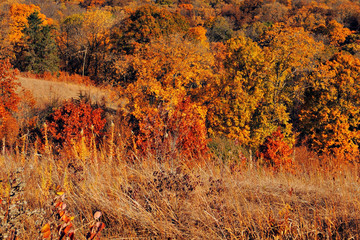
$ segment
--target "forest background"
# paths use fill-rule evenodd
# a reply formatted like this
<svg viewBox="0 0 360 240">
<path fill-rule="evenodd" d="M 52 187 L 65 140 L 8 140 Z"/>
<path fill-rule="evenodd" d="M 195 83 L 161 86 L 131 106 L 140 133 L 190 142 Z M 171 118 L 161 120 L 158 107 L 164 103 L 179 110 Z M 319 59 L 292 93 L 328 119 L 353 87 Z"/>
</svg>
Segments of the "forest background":
<svg viewBox="0 0 360 240">
<path fill-rule="evenodd" d="M 0 227 L 0 240 L 33 235 L 56 238 L 63 237 L 85 236 L 83 223 L 91 221 L 88 239 L 95 239 L 103 231 L 109 236 L 121 235 L 134 237 L 175 238 L 248 238 L 253 239 L 298 237 L 303 238 L 348 238 L 360 236 L 359 219 L 343 209 L 360 209 L 358 186 L 353 184 L 359 180 L 360 110 L 360 5 L 357 1 L 263 0 L 161 0 L 157 1 L 137 0 L 5 0 L 0 3 L 0 137 L 2 145 L 0 185 L 0 203 L 4 215 Z M 50 99 L 39 104 L 33 90 L 21 86 L 18 78 L 36 78 L 93 87 L 102 93 L 99 99 L 82 92 L 75 98 L 66 100 Z M 19 202 L 33 201 L 27 208 L 39 210 L 38 221 L 25 224 L 9 213 L 17 191 L 11 182 L 19 178 L 24 185 Z M 339 192 L 340 203 L 321 191 L 319 203 L 307 188 L 308 198 L 302 202 L 300 193 L 292 196 L 298 180 L 306 176 L 309 186 L 331 186 L 332 191 Z M 255 197 L 249 187 L 242 189 L 253 177 L 257 187 L 274 186 L 286 178 L 287 190 L 272 189 Z M 180 209 L 179 202 L 197 203 L 192 216 L 186 207 Z M 55 201 L 55 208 L 47 209 L 58 214 L 58 218 L 45 211 L 46 201 Z M 107 208 L 117 201 L 126 205 L 113 212 Z M 253 203 L 256 209 L 244 218 L 244 208 Z M 66 210 L 65 193 L 73 203 L 71 211 Z M 339 190 L 335 183 L 338 178 L 347 183 Z M 237 199 L 240 189 L 247 192 L 245 199 Z M 234 202 L 225 199 L 226 194 L 234 197 Z M 105 213 L 101 223 L 99 214 L 95 210 Z M 33 182 L 40 190 L 27 186 Z M 278 192 L 276 196 L 269 197 L 268 192 Z M 269 206 L 280 201 L 282 206 Z M 18 217 L 29 213 L 19 211 Z"/>
</svg>

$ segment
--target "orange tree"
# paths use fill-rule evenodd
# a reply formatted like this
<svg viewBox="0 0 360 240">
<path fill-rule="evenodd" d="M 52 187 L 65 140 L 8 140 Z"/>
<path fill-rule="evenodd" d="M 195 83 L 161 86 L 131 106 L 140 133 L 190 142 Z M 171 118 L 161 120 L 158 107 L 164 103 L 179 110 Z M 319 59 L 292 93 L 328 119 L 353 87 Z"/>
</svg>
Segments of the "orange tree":
<svg viewBox="0 0 360 240">
<path fill-rule="evenodd" d="M 294 164 L 291 157 L 292 150 L 288 144 L 284 140 L 284 136 L 279 129 L 270 135 L 272 136 L 266 137 L 264 142 L 260 145 L 257 153 L 257 157 L 259 158 L 260 163 L 276 171 L 283 169 L 284 170 L 291 171 L 295 169 Z"/>
<path fill-rule="evenodd" d="M 166 38 L 151 41 L 149 44 L 141 45 L 134 50 L 134 54 L 124 56 L 117 61 L 115 65 L 118 78 L 115 83 L 118 87 L 118 97 L 122 99 L 126 103 L 124 107 L 124 112 L 128 115 L 132 116 L 133 129 L 138 147 L 149 142 L 146 138 L 152 135 L 161 136 L 178 137 L 181 135 L 181 131 L 185 132 L 190 131 L 193 136 L 196 132 L 193 126 L 199 126 L 198 139 L 194 138 L 189 138 L 185 141 L 182 140 L 176 144 L 182 152 L 193 152 L 189 148 L 193 149 L 197 148 L 201 149 L 206 146 L 206 131 L 201 130 L 205 123 L 206 109 L 204 102 L 208 100 L 207 92 L 212 85 L 214 72 L 212 67 L 213 63 L 213 56 L 205 46 L 200 43 L 185 40 L 180 36 L 172 36 L 171 40 Z M 187 122 L 181 122 L 181 118 L 187 119 Z M 180 122 L 178 127 L 175 122 Z M 160 134 L 155 132 L 160 130 Z M 199 143 L 203 147 L 198 147 Z M 183 128 L 179 128 L 182 124 Z"/>
<path fill-rule="evenodd" d="M 308 145 L 314 150 L 322 154 L 335 156 L 340 161 L 351 161 L 358 160 L 359 147 L 360 141 L 360 108 L 360 60 L 350 55 L 338 53 L 331 59 L 313 71 L 309 83 L 309 85 L 305 93 L 305 99 L 300 116 L 300 129 Z"/>
<path fill-rule="evenodd" d="M 18 130 L 16 119 L 14 117 L 14 113 L 18 111 L 18 106 L 20 102 L 20 98 L 18 95 L 17 90 L 20 85 L 14 81 L 16 80 L 15 73 L 11 69 L 11 65 L 8 60 L 1 60 L 0 63 L 0 139 L 4 138 L 7 142 L 11 143 L 15 140 Z"/>
</svg>

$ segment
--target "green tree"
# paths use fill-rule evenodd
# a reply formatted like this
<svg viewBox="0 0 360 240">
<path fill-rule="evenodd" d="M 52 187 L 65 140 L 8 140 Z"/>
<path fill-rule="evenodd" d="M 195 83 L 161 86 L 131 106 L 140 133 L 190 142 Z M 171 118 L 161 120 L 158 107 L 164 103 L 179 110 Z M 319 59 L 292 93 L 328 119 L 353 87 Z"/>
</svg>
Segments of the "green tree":
<svg viewBox="0 0 360 240">
<path fill-rule="evenodd" d="M 19 46 L 18 45 L 18 49 L 16 58 L 15 67 L 16 67 L 23 71 L 32 71 L 36 73 L 53 72 L 58 71 L 59 59 L 57 55 L 57 48 L 54 35 L 53 33 L 54 27 L 50 25 L 43 25 L 43 20 L 39 16 L 39 12 L 35 10 L 28 18 L 28 25 L 24 28 L 23 45 Z"/>
</svg>

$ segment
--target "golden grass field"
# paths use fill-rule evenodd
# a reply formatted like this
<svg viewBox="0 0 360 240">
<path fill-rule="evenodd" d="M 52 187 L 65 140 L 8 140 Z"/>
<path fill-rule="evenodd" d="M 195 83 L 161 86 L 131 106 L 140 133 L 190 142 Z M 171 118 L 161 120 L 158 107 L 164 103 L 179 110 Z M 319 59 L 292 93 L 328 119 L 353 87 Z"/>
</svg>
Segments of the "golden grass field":
<svg viewBox="0 0 360 240">
<path fill-rule="evenodd" d="M 20 239 L 41 239 L 40 228 L 48 222 L 56 223 L 51 214 L 52 200 L 56 196 L 55 191 L 64 191 L 66 204 L 73 217 L 76 239 L 85 239 L 93 213 L 100 210 L 103 214 L 102 221 L 107 225 L 100 239 L 359 239 L 360 219 L 359 220 L 360 204 L 359 170 L 357 165 L 339 172 L 322 171 L 316 160 L 306 161 L 297 174 L 277 173 L 258 167 L 240 167 L 234 169 L 223 162 L 227 160 L 235 160 L 233 155 L 229 159 L 213 159 L 204 164 L 189 168 L 181 159 L 175 159 L 170 163 L 159 163 L 149 156 L 145 159 L 137 158 L 131 162 L 121 154 L 121 150 L 115 147 L 114 154 L 110 154 L 105 145 L 100 151 L 83 145 L 70 157 L 61 157 L 44 154 L 40 155 L 34 152 L 29 154 L 4 152 L 0 156 L 0 170 L 2 205 L 2 215 L 9 208 L 5 223 L 2 216 L 1 230 L 17 229 Z M 305 150 L 300 148 L 301 158 L 312 156 Z M 7 239 L 4 231 L 1 239 Z"/>
</svg>

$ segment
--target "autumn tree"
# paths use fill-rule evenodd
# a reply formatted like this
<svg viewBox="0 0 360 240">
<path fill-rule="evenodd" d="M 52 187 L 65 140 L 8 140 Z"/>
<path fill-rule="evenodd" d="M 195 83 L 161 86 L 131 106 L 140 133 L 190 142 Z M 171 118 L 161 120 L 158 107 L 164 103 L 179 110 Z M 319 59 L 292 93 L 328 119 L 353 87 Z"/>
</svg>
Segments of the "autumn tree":
<svg viewBox="0 0 360 240">
<path fill-rule="evenodd" d="M 86 44 L 84 56 L 85 68 L 87 75 L 93 76 L 101 78 L 107 72 L 106 65 L 106 54 L 108 54 L 110 50 L 110 29 L 113 25 L 114 22 L 112 14 L 108 11 L 104 10 L 91 10 L 84 13 L 83 17 L 82 29 L 85 36 Z"/>
<path fill-rule="evenodd" d="M 57 39 L 58 44 L 59 48 L 59 55 L 62 62 L 62 69 L 70 73 L 82 73 L 84 67 L 85 57 L 86 39 L 82 29 L 82 26 L 84 19 L 82 14 L 74 14 L 67 17 L 61 22 L 60 27 L 60 34 Z"/>
<path fill-rule="evenodd" d="M 61 56 L 65 66 L 62 66 L 69 72 L 81 74 L 93 77 L 99 79 L 104 79 L 107 72 L 107 63 L 111 61 L 110 54 L 110 30 L 114 23 L 114 19 L 112 13 L 106 10 L 95 9 L 91 9 L 81 14 L 74 14 L 67 17 L 61 23 L 61 34 L 58 39 L 59 49 Z"/>
<path fill-rule="evenodd" d="M 281 120 L 277 117 L 284 113 L 285 109 L 274 109 L 270 97 L 272 93 L 267 91 L 266 70 L 267 65 L 265 53 L 257 44 L 250 39 L 245 37 L 239 37 L 229 40 L 226 44 L 226 49 L 221 51 L 219 59 L 223 64 L 222 77 L 215 81 L 215 86 L 213 90 L 214 95 L 213 100 L 210 104 L 207 119 L 210 134 L 216 135 L 220 134 L 239 141 L 242 146 L 247 147 L 255 153 L 260 144 L 273 132 L 282 124 L 287 123 L 288 119 Z"/>
<path fill-rule="evenodd" d="M 317 68 L 312 72 L 310 84 L 305 93 L 305 99 L 300 116 L 301 131 L 306 142 L 310 148 L 322 154 L 333 156 L 340 161 L 358 161 L 359 146 L 360 138 L 359 126 L 360 118 L 359 106 L 360 102 L 360 80 L 359 75 L 360 67 L 360 63 L 359 59 L 347 54 L 338 53 L 331 59 Z"/>
<path fill-rule="evenodd" d="M 297 114 L 298 106 L 302 100 L 307 84 L 307 77 L 311 70 L 319 64 L 320 56 L 324 48 L 322 42 L 316 42 L 309 33 L 305 31 L 302 27 L 288 27 L 283 24 L 279 23 L 273 25 L 265 34 L 261 42 L 266 59 L 266 83 L 264 87 L 267 91 L 266 98 L 267 103 L 258 108 L 260 116 L 264 114 L 270 116 L 269 123 L 270 125 L 276 122 L 279 125 L 283 126 L 283 133 L 285 137 L 291 135 L 292 129 L 290 122 L 293 122 Z"/>
<path fill-rule="evenodd" d="M 36 73 L 53 72 L 57 71 L 58 69 L 59 60 L 57 54 L 57 48 L 55 40 L 53 33 L 53 27 L 49 25 L 43 25 L 43 20 L 39 16 L 39 12 L 35 11 L 28 18 L 28 26 L 26 26 L 22 32 L 24 33 L 23 39 L 24 45 L 21 49 L 21 51 L 18 51 L 16 55 L 16 62 L 15 67 L 16 67 L 23 71 L 31 71 Z"/>
<path fill-rule="evenodd" d="M 294 139 L 292 122 L 298 105 L 301 101 L 306 84 L 306 77 L 310 70 L 317 65 L 315 56 L 323 47 L 301 28 L 291 28 L 279 23 L 272 26 L 269 30 L 265 32 L 261 42 L 262 48 L 256 43 L 245 37 L 240 37 L 229 40 L 226 44 L 226 49 L 223 53 L 224 69 L 222 78 L 216 82 L 217 86 L 213 90 L 219 94 L 208 111 L 208 120 L 210 131 L 214 134 L 222 134 L 238 140 L 242 145 L 252 149 L 254 153 L 259 146 L 279 128 L 285 139 L 291 147 Z"/>
<path fill-rule="evenodd" d="M 127 18 L 118 25 L 113 31 L 112 36 L 114 47 L 116 51 L 130 51 L 136 43 L 147 43 L 151 40 L 163 36 L 168 36 L 174 33 L 186 32 L 189 27 L 187 22 L 184 17 L 177 13 L 173 13 L 166 9 L 150 5 L 146 5 L 141 7 L 140 7 Z"/>
<path fill-rule="evenodd" d="M 259 147 L 257 154 L 259 164 L 270 168 L 276 171 L 282 170 L 291 171 L 295 171 L 295 165 L 291 156 L 293 152 L 291 148 L 284 138 L 284 135 L 282 134 L 280 128 L 273 133 L 269 136 L 265 138 L 265 140 Z"/>
<path fill-rule="evenodd" d="M 338 46 L 344 43 L 346 39 L 352 32 L 350 29 L 346 28 L 341 24 L 336 21 L 337 20 L 333 20 L 329 22 L 327 27 L 329 39 L 331 44 L 335 46 Z"/>
<path fill-rule="evenodd" d="M 124 112 L 132 116 L 131 124 L 133 124 L 134 133 L 141 138 L 144 134 L 143 129 L 149 129 L 143 126 L 150 124 L 152 131 L 163 129 L 162 126 L 168 125 L 167 121 L 174 122 L 182 120 L 178 119 L 174 119 L 175 115 L 179 118 L 183 117 L 187 114 L 191 114 L 189 122 L 184 124 L 189 127 L 192 121 L 200 126 L 205 124 L 206 108 L 204 104 L 209 98 L 207 92 L 212 84 L 214 72 L 212 68 L 213 58 L 208 49 L 200 43 L 195 43 L 187 40 L 183 40 L 181 36 L 172 36 L 172 39 L 164 39 L 154 40 L 145 45 L 140 45 L 140 48 L 135 50 L 134 54 L 125 56 L 116 62 L 118 78 L 117 81 L 119 98 L 126 102 Z M 188 113 L 183 113 L 177 112 L 182 110 L 181 105 L 184 101 L 188 101 L 185 108 Z M 169 131 L 180 131 L 174 126 Z M 202 135 L 198 138 L 207 138 Z M 197 141 L 193 137 L 191 141 Z M 167 133 L 171 136 L 174 133 Z"/>
<path fill-rule="evenodd" d="M 0 63 L 0 139 L 5 140 L 5 142 L 12 143 L 16 138 L 18 131 L 18 127 L 16 119 L 14 117 L 14 113 L 18 111 L 18 106 L 20 102 L 20 98 L 18 94 L 18 90 L 19 84 L 15 82 L 16 77 L 14 72 L 12 71 L 11 66 L 9 60 L 1 60 Z"/>
</svg>

